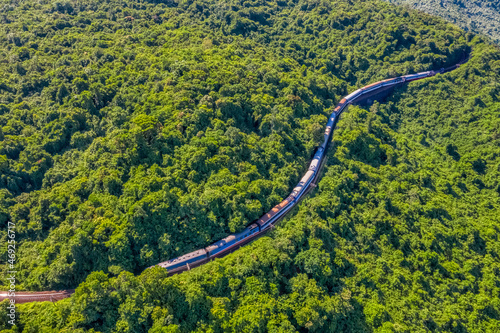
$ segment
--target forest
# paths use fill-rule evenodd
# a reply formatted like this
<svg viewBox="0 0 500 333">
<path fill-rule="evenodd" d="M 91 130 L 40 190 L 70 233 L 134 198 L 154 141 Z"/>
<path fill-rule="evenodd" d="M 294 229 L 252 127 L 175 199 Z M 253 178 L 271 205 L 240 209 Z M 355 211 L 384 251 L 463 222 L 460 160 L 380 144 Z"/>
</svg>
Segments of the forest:
<svg viewBox="0 0 500 333">
<path fill-rule="evenodd" d="M 60 301 L 17 305 L 17 325 L 7 324 L 7 302 L 0 303 L 0 332 L 494 332 L 500 325 L 500 70 L 500 48 L 489 41 L 437 18 L 385 2 L 368 0 L 162 0 L 39 0 L 0 0 L 0 275 L 7 275 L 7 221 L 16 223 L 17 289 L 37 291 L 77 288 L 73 297 Z M 450 66 L 469 53 L 471 60 L 455 71 L 400 87 L 384 101 L 349 108 L 339 121 L 320 184 L 274 231 L 230 255 L 183 274 L 167 277 L 167 270 L 152 265 L 205 246 L 245 227 L 287 196 L 306 169 L 332 109 L 343 96 L 373 81 Z M 1 279 L 0 289 L 7 289 L 7 280 Z"/>
</svg>

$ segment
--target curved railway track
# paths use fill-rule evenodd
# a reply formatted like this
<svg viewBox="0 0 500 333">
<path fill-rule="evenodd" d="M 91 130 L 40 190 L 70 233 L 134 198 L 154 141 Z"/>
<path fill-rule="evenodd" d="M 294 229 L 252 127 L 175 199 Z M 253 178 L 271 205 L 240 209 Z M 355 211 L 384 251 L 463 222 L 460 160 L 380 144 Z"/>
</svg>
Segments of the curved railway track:
<svg viewBox="0 0 500 333">
<path fill-rule="evenodd" d="M 461 62 L 448 68 L 435 71 L 429 71 L 402 76 L 373 83 L 357 90 L 343 98 L 337 105 L 327 121 L 322 144 L 316 150 L 314 156 L 306 173 L 288 197 L 256 221 L 252 223 L 240 233 L 233 234 L 206 247 L 156 265 L 167 269 L 170 275 L 182 272 L 204 264 L 209 261 L 225 256 L 268 232 L 291 210 L 295 207 L 298 203 L 316 184 L 326 159 L 326 155 L 333 135 L 333 131 L 338 120 L 343 111 L 350 105 L 369 99 L 395 88 L 400 85 L 451 71 L 457 68 L 469 59 L 465 58 Z M 74 289 L 69 290 L 36 292 L 16 292 L 14 297 L 7 292 L 0 292 L 0 301 L 7 299 L 13 300 L 17 303 L 23 303 L 37 301 L 56 301 L 68 297 L 74 293 Z"/>
</svg>

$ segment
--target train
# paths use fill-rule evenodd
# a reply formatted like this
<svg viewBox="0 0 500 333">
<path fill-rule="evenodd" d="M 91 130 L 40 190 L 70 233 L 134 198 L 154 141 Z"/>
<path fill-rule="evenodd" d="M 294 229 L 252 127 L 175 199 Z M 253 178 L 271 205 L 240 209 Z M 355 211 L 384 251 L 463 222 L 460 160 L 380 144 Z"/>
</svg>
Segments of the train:
<svg viewBox="0 0 500 333">
<path fill-rule="evenodd" d="M 179 273 L 201 265 L 216 258 L 221 257 L 250 242 L 272 229 L 277 222 L 299 202 L 302 197 L 306 195 L 311 185 L 317 181 L 328 150 L 336 123 L 342 113 L 348 105 L 353 104 L 370 95 L 402 83 L 414 81 L 450 71 L 457 68 L 468 60 L 468 56 L 457 64 L 445 69 L 441 68 L 439 71 L 428 71 L 376 82 L 357 90 L 343 98 L 336 106 L 327 121 L 322 144 L 316 149 L 312 160 L 306 173 L 288 197 L 259 219 L 251 224 L 241 232 L 227 237 L 204 248 L 158 264 L 150 267 L 158 266 L 166 268 L 169 275 Z M 17 303 L 36 301 L 53 301 L 68 297 L 74 293 L 73 289 L 59 291 L 47 292 L 16 292 L 15 299 Z M 6 291 L 0 294 L 0 301 L 11 298 Z"/>
<path fill-rule="evenodd" d="M 206 247 L 158 264 L 150 267 L 159 266 L 168 269 L 169 275 L 179 273 L 201 265 L 216 258 L 220 258 L 229 253 L 261 236 L 274 227 L 277 222 L 300 201 L 310 188 L 311 184 L 316 181 L 319 175 L 329 147 L 335 126 L 342 112 L 346 109 L 348 105 L 353 104 L 361 100 L 368 95 L 405 83 L 429 77 L 446 71 L 442 69 L 438 71 L 428 71 L 399 77 L 376 82 L 359 89 L 344 97 L 336 106 L 328 119 L 325 130 L 322 144 L 316 148 L 313 158 L 305 174 L 294 188 L 288 197 L 278 204 L 256 221 L 252 223 L 242 231 L 236 234 L 232 234 Z"/>
</svg>

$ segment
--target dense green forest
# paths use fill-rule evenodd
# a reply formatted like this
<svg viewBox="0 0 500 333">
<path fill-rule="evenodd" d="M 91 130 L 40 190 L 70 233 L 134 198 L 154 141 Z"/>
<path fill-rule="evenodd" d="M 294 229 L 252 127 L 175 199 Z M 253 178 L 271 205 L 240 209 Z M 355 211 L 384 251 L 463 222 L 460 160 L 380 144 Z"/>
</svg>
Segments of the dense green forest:
<svg viewBox="0 0 500 333">
<path fill-rule="evenodd" d="M 489 36 L 498 43 L 500 42 L 500 0 L 385 0 L 395 4 L 402 5 L 417 9 L 433 15 L 440 16 L 464 29 L 478 33 L 481 33 Z"/>
<path fill-rule="evenodd" d="M 2 263 L 6 263 L 6 224 L 9 219 L 17 224 L 18 290 L 78 289 L 73 297 L 56 303 L 32 303 L 18 306 L 16 332 L 112 332 L 425 332 L 493 332 L 500 326 L 500 221 L 500 49 L 439 19 L 377 1 L 280 1 L 147 0 L 1 1 L 0 21 L 0 219 Z M 228 256 L 181 275 L 166 278 L 166 269 L 146 267 L 209 244 L 244 227 L 286 196 L 300 178 L 322 136 L 327 117 L 342 96 L 373 81 L 455 64 L 468 51 L 472 59 L 458 70 L 400 88 L 386 101 L 363 107 L 353 106 L 340 119 L 323 177 L 317 189 L 270 234 Z M 5 301 L 0 306 L 0 329 L 8 329 Z"/>
</svg>

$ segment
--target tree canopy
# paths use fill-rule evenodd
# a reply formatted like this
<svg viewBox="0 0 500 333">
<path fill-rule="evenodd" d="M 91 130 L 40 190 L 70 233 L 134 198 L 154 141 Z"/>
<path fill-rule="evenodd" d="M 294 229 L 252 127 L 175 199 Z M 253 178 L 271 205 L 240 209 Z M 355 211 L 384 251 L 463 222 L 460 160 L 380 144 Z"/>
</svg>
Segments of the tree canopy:
<svg viewBox="0 0 500 333">
<path fill-rule="evenodd" d="M 500 325 L 499 264 L 500 129 L 499 108 L 500 51 L 497 46 L 433 17 L 378 1 L 210 1 L 4 1 L 0 29 L 0 220 L 2 241 L 6 239 L 6 224 L 9 219 L 17 224 L 18 289 L 35 290 L 77 288 L 75 296 L 54 304 L 26 304 L 18 307 L 19 322 L 13 331 L 190 332 L 302 332 L 306 331 L 415 332 L 430 330 L 447 332 L 492 331 Z M 470 61 L 456 71 L 397 89 L 386 102 L 349 108 L 339 122 L 320 186 L 270 234 L 226 257 L 168 279 L 164 268 L 144 268 L 202 247 L 243 228 L 285 197 L 303 174 L 321 136 L 329 114 L 341 97 L 366 84 L 395 76 L 444 67 L 457 62 L 467 52 L 472 52 Z M 0 328 L 11 329 L 5 321 L 6 302 L 0 305 Z"/>
</svg>

